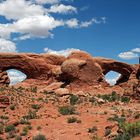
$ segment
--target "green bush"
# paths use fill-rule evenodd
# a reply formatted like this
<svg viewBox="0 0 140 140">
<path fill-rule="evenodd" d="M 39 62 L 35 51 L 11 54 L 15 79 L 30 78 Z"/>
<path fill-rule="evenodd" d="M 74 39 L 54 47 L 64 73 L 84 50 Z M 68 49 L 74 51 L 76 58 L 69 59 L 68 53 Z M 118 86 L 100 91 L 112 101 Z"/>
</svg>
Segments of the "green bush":
<svg viewBox="0 0 140 140">
<path fill-rule="evenodd" d="M 0 116 L 1 119 L 5 119 L 6 120 L 10 118 L 7 116 L 1 115 L 3 116 Z"/>
<path fill-rule="evenodd" d="M 73 105 L 77 104 L 78 100 L 79 100 L 78 96 L 75 95 L 71 95 L 70 100 L 70 104 Z"/>
<path fill-rule="evenodd" d="M 114 140 L 131 140 L 131 139 L 136 137 L 140 135 L 140 121 L 136 122 L 130 123 L 124 123 L 121 128 L 123 130 L 123 134 L 118 134 Z"/>
<path fill-rule="evenodd" d="M 35 136 L 31 139 L 34 140 L 47 140 L 45 136 L 41 134 L 39 134 Z"/>
<path fill-rule="evenodd" d="M 20 124 L 30 124 L 30 123 L 26 117 L 25 116 L 20 119 Z"/>
<path fill-rule="evenodd" d="M 70 115 L 75 114 L 75 108 L 71 106 L 63 106 L 59 107 L 59 110 L 58 110 L 60 114 L 65 115 Z"/>
<path fill-rule="evenodd" d="M 5 126 L 5 132 L 15 131 L 16 130 L 14 125 L 9 125 Z"/>
<path fill-rule="evenodd" d="M 116 140 L 131 140 L 131 138 L 129 134 L 127 133 L 122 133 L 124 134 L 119 134 L 113 139 Z"/>
<path fill-rule="evenodd" d="M 37 104 L 33 104 L 30 106 L 34 109 L 38 109 L 37 110 L 41 108 L 41 106 Z"/>
<path fill-rule="evenodd" d="M 11 110 L 15 110 L 15 106 L 13 105 L 11 105 L 10 108 Z"/>
<path fill-rule="evenodd" d="M 78 121 L 76 117 L 71 117 L 67 119 L 67 122 L 70 123 L 74 123 Z"/>
<path fill-rule="evenodd" d="M 30 109 L 27 115 L 22 118 L 24 118 L 28 120 L 29 119 L 37 119 L 38 118 L 35 111 L 32 111 Z"/>
<path fill-rule="evenodd" d="M 140 134 L 140 121 L 132 123 L 125 123 L 123 127 L 124 131 L 129 134 L 130 134 L 131 137 L 139 136 Z"/>
<path fill-rule="evenodd" d="M 101 98 L 106 101 L 110 102 L 119 101 L 120 97 L 114 90 L 111 94 L 98 95 L 99 98 Z"/>
<path fill-rule="evenodd" d="M 37 93 L 37 87 L 30 87 L 31 91 L 31 92 L 36 93 Z"/>
<path fill-rule="evenodd" d="M 130 102 L 130 98 L 126 96 L 121 96 L 121 102 L 128 103 Z"/>
<path fill-rule="evenodd" d="M 120 101 L 125 103 L 129 103 L 130 102 L 130 98 L 129 97 L 122 95 L 124 96 L 121 96 L 114 91 L 110 94 L 98 95 L 98 98 L 102 98 L 104 100 L 109 102 Z"/>
<path fill-rule="evenodd" d="M 93 133 L 97 131 L 97 129 L 98 131 L 97 126 L 93 126 L 93 127 L 88 129 L 88 133 Z"/>
</svg>

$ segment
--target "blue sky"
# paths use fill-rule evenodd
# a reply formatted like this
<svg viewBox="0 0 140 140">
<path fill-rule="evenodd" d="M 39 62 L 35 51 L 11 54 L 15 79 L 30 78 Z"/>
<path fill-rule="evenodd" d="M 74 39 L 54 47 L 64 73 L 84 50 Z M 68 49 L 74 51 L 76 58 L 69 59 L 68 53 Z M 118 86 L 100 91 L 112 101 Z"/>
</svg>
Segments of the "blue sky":
<svg viewBox="0 0 140 140">
<path fill-rule="evenodd" d="M 71 48 L 78 49 L 86 51 L 90 53 L 94 56 L 98 56 L 110 58 L 129 63 L 133 64 L 138 62 L 138 57 L 140 53 L 140 0 L 27 0 L 0 0 L 0 52 L 33 52 L 38 53 L 60 51 L 59 54 L 61 53 L 69 52 Z"/>
</svg>

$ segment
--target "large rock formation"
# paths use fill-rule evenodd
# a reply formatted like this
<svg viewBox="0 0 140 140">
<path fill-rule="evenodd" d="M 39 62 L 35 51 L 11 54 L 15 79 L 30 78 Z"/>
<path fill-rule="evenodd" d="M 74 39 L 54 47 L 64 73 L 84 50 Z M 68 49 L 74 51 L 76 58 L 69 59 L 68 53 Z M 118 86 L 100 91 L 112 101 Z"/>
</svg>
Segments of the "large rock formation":
<svg viewBox="0 0 140 140">
<path fill-rule="evenodd" d="M 109 85 L 105 80 L 105 75 L 110 71 L 114 71 L 120 73 L 121 75 L 117 82 L 117 85 L 121 85 L 123 89 L 125 83 L 125 88 L 133 84 L 137 83 L 139 78 L 140 72 L 139 65 L 128 65 L 130 64 L 120 62 L 110 59 L 96 57 L 92 57 L 92 56 L 85 52 L 79 51 L 77 51 L 72 53 L 67 57 L 60 56 L 49 54 L 45 54 L 11 53 L 1 53 L 0 56 L 0 83 L 5 84 L 9 84 L 9 79 L 5 71 L 11 69 L 15 69 L 19 70 L 27 75 L 27 79 L 23 82 L 26 83 L 32 83 L 37 84 L 36 80 L 37 81 L 44 83 L 45 83 L 46 87 L 54 82 L 63 82 L 63 86 L 62 84 L 61 87 L 71 89 L 69 90 L 74 90 L 78 91 L 81 90 L 85 91 L 93 89 L 94 86 L 100 86 L 104 87 Z"/>
</svg>

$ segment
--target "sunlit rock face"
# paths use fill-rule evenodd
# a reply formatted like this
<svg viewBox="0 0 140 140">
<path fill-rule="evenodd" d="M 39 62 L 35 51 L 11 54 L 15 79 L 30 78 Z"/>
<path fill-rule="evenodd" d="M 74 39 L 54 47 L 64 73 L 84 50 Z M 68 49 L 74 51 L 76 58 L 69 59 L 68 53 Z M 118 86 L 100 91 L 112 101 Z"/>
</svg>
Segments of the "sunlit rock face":
<svg viewBox="0 0 140 140">
<path fill-rule="evenodd" d="M 119 85 L 131 83 L 138 81 L 139 69 L 139 65 L 128 65 L 130 64 L 120 62 L 110 59 L 98 57 L 94 57 L 87 53 L 82 51 L 77 51 L 73 52 L 67 57 L 60 56 L 52 54 L 41 54 L 19 53 L 1 53 L 0 56 L 0 70 L 1 75 L 0 76 L 1 80 L 0 83 L 8 85 L 10 82 L 9 76 L 7 75 L 6 71 L 13 69 L 19 70 L 21 72 L 25 74 L 22 78 L 23 78 L 24 82 L 21 83 L 25 83 L 37 85 L 40 85 L 44 83 L 47 86 L 53 83 L 57 82 L 61 82 L 63 83 L 62 87 L 78 91 L 81 90 L 86 91 L 91 89 L 95 86 L 101 86 L 103 87 L 110 86 L 105 79 L 105 75 L 111 71 L 112 71 L 116 72 L 120 74 L 117 81 L 116 82 L 117 85 Z M 14 74 L 16 73 L 12 73 L 10 74 Z"/>
</svg>

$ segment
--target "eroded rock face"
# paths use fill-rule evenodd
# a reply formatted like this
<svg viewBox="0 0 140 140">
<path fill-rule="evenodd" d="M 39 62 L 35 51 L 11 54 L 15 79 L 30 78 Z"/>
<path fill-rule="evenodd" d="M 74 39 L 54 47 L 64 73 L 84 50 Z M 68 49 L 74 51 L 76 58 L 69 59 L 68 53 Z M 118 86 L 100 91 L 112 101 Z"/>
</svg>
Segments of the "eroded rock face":
<svg viewBox="0 0 140 140">
<path fill-rule="evenodd" d="M 0 70 L 0 86 L 7 85 L 9 85 L 10 81 L 9 76 L 8 78 L 7 72 Z"/>
<path fill-rule="evenodd" d="M 15 69 L 19 70 L 27 75 L 27 79 L 22 83 L 36 83 L 36 81 L 39 81 L 43 83 L 47 86 L 55 82 L 60 82 L 64 83 L 59 87 L 62 88 L 66 88 L 70 90 L 82 91 L 86 91 L 91 90 L 96 86 L 101 86 L 105 87 L 110 85 L 105 81 L 105 75 L 110 71 L 114 71 L 120 73 L 121 75 L 117 82 L 117 85 L 119 85 L 123 87 L 129 86 L 134 83 L 138 82 L 138 80 L 140 73 L 139 65 L 130 65 L 126 63 L 119 62 L 111 59 L 102 58 L 98 57 L 93 57 L 89 54 L 85 52 L 79 51 L 77 51 L 70 54 L 67 58 L 60 56 L 49 54 L 42 54 L 8 53 L 1 53 L 0 56 L 0 79 L 1 77 L 0 83 L 5 84 L 9 84 L 9 79 L 6 72 L 4 71 L 11 69 Z"/>
</svg>

